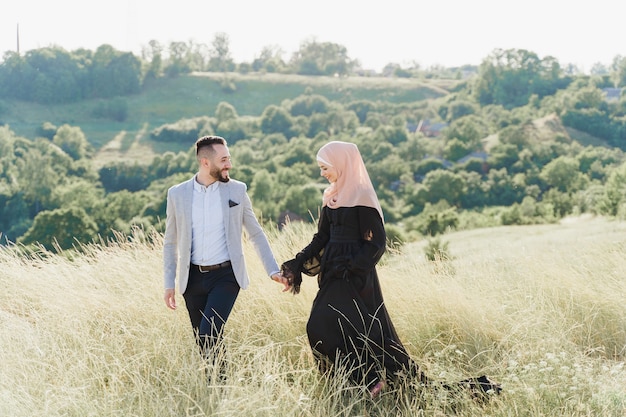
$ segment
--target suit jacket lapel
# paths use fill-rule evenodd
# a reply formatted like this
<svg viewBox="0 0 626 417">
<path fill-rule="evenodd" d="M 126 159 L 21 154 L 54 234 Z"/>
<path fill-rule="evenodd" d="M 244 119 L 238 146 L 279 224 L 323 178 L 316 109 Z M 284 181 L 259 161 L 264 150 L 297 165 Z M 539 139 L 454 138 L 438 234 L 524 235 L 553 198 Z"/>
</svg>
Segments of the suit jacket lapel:
<svg viewBox="0 0 626 417">
<path fill-rule="evenodd" d="M 185 185 L 185 190 L 182 197 L 183 198 L 184 216 L 185 219 L 189 219 L 186 222 L 186 226 L 188 229 L 189 236 L 191 236 L 192 220 L 192 212 L 193 200 L 194 186 L 195 176 Z"/>
</svg>

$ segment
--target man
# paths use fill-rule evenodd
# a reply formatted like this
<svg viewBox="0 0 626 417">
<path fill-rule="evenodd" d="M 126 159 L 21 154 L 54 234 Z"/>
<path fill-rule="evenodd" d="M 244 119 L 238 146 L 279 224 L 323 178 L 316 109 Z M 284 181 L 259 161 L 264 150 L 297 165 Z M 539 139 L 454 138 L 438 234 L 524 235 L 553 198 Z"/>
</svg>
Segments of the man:
<svg viewBox="0 0 626 417">
<path fill-rule="evenodd" d="M 184 298 L 194 332 L 202 353 L 208 356 L 217 345 L 225 324 L 237 298 L 240 289 L 247 289 L 249 282 L 243 253 L 242 236 L 244 227 L 262 262 L 265 270 L 272 280 L 288 285 L 282 275 L 272 252 L 266 236 L 256 218 L 244 183 L 230 179 L 231 157 L 224 138 L 217 136 L 205 136 L 198 139 L 195 144 L 196 156 L 199 166 L 198 171 L 194 177 L 170 188 L 167 194 L 167 211 L 163 250 L 164 262 L 164 299 L 168 308 L 176 310 L 175 287 L 176 273 L 178 268 L 178 288 Z"/>
</svg>

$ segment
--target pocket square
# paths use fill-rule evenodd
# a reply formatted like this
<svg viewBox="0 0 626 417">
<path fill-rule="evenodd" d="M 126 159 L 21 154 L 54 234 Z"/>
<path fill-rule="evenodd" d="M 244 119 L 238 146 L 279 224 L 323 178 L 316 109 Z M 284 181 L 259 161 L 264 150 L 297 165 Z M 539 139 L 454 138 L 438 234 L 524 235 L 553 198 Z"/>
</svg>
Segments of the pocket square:
<svg viewBox="0 0 626 417">
<path fill-rule="evenodd" d="M 240 203 L 237 203 L 231 200 L 229 200 L 229 207 L 233 207 L 238 205 Z"/>
</svg>

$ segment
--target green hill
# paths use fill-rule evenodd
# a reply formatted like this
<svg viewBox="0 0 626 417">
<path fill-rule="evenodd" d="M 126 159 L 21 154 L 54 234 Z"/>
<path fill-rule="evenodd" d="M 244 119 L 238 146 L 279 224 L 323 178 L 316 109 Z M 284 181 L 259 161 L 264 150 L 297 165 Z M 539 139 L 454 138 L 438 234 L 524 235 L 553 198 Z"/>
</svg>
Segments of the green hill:
<svg viewBox="0 0 626 417">
<path fill-rule="evenodd" d="M 333 101 L 345 103 L 358 100 L 381 101 L 393 103 L 408 103 L 436 98 L 447 94 L 458 82 L 453 80 L 433 80 L 423 81 L 412 79 L 353 77 L 316 77 L 275 74 L 194 73 L 176 78 L 163 78 L 147 82 L 140 94 L 123 98 L 127 105 L 128 114 L 124 123 L 95 117 L 94 109 L 105 101 L 100 99 L 60 105 L 44 105 L 32 103 L 10 101 L 1 120 L 18 134 L 32 139 L 43 122 L 50 122 L 57 126 L 68 124 L 80 127 L 95 148 L 99 149 L 122 135 L 126 144 L 143 142 L 152 128 L 184 118 L 208 115 L 212 117 L 219 102 L 227 102 L 234 106 L 240 116 L 260 116 L 267 106 L 273 104 L 279 105 L 285 100 L 293 99 L 307 92 L 322 95 Z"/>
</svg>

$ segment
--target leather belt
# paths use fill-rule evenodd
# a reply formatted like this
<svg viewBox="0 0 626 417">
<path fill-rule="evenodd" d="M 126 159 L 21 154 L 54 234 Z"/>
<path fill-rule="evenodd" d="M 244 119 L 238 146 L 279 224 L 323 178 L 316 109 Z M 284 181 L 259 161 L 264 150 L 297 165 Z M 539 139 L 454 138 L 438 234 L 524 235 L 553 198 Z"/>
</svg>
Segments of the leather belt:
<svg viewBox="0 0 626 417">
<path fill-rule="evenodd" d="M 201 273 L 205 273 L 217 270 L 226 267 L 231 266 L 231 262 L 230 261 L 226 261 L 219 264 L 205 266 L 192 264 L 192 266 L 196 267 Z"/>
</svg>

